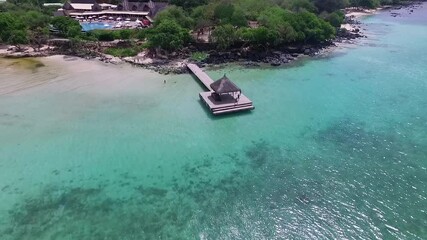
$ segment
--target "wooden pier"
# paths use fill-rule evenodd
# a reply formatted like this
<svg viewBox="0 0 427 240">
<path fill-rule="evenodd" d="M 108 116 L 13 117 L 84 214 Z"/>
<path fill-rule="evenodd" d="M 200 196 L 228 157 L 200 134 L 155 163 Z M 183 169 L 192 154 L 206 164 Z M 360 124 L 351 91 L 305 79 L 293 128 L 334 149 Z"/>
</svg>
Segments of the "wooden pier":
<svg viewBox="0 0 427 240">
<path fill-rule="evenodd" d="M 190 70 L 202 83 L 209 91 L 213 91 L 213 90 L 210 86 L 214 81 L 201 69 L 195 64 L 187 64 L 187 66 Z"/>
<path fill-rule="evenodd" d="M 240 89 L 238 89 L 238 97 L 236 99 L 234 94 L 221 94 L 220 99 L 214 97 L 215 91 L 211 86 L 214 82 L 206 73 L 195 64 L 188 64 L 187 67 L 199 80 L 209 91 L 199 93 L 200 98 L 206 105 L 214 115 L 216 115 L 235 112 L 247 110 L 253 110 L 254 108 L 252 101 L 244 95 L 242 94 Z M 234 83 L 230 83 L 235 87 L 237 88 Z"/>
</svg>

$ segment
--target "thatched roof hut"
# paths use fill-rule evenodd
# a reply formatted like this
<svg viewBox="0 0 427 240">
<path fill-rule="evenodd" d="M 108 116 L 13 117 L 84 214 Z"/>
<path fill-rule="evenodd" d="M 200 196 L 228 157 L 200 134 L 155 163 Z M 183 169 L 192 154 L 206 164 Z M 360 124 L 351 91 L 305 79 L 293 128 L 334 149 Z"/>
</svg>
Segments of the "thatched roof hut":
<svg viewBox="0 0 427 240">
<path fill-rule="evenodd" d="M 209 85 L 215 92 L 215 93 L 220 94 L 228 93 L 241 92 L 241 89 L 235 85 L 232 81 L 228 79 L 226 75 L 224 73 L 224 76 L 218 80 Z"/>
</svg>

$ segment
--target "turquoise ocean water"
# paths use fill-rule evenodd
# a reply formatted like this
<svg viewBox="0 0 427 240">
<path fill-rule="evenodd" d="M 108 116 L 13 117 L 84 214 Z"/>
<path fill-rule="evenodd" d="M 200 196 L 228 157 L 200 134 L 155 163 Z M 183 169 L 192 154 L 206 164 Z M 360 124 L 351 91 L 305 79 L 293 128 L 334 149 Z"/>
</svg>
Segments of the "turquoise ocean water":
<svg viewBox="0 0 427 240">
<path fill-rule="evenodd" d="M 0 76 L 0 239 L 10 240 L 19 239 L 427 239 L 427 33 L 426 6 L 395 19 L 387 12 L 365 19 L 363 27 L 370 36 L 354 46 L 339 48 L 327 56 L 305 61 L 290 68 L 252 69 L 233 67 L 207 71 L 212 77 L 219 78 L 224 73 L 237 83 L 254 102 L 256 108 L 253 112 L 212 118 L 198 98 L 201 87 L 190 75 L 163 76 L 126 65 L 116 66 L 83 60 L 66 61 L 59 57 L 43 58 L 44 67 L 31 70 L 24 70 L 11 65 L 10 61 L 2 60 Z"/>
</svg>

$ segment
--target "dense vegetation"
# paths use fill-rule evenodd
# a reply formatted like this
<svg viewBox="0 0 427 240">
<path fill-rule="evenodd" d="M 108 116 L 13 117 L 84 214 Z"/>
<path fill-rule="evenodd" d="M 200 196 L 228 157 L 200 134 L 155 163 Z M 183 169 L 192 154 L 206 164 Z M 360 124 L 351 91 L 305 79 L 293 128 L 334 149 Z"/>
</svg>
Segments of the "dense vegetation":
<svg viewBox="0 0 427 240">
<path fill-rule="evenodd" d="M 200 36 L 212 42 L 214 47 L 220 50 L 225 50 L 234 46 L 247 46 L 264 49 L 297 43 L 319 43 L 332 39 L 345 16 L 340 9 L 350 6 L 359 6 L 372 8 L 382 4 L 398 3 L 398 0 L 211 0 L 170 0 L 171 5 L 155 17 L 155 27 L 143 30 L 118 30 L 110 31 L 106 30 L 83 33 L 80 24 L 71 18 L 63 17 L 52 17 L 52 13 L 55 8 L 45 8 L 41 5 L 52 0 L 7 0 L 7 3 L 0 3 L 0 42 L 18 46 L 22 44 L 30 44 L 38 49 L 50 36 L 61 37 L 82 41 L 111 41 L 117 39 L 137 39 L 147 41 L 146 47 L 162 49 L 166 51 L 172 51 L 183 48 Z M 139 45 L 138 48 L 112 50 L 108 50 L 119 55 L 131 55 L 140 49 Z M 250 22 L 255 23 L 256 27 L 250 26 Z M 192 32 L 194 37 L 190 37 Z"/>
<path fill-rule="evenodd" d="M 300 43 L 320 43 L 333 38 L 344 19 L 344 15 L 341 9 L 352 6 L 357 6 L 371 8 L 377 7 L 381 4 L 389 4 L 398 3 L 398 0 L 262 0 L 215 0 L 211 1 L 205 0 L 170 0 L 174 4 L 156 16 L 156 26 L 166 29 L 165 25 L 175 26 L 180 25 L 180 31 L 194 32 L 195 39 L 207 31 L 209 41 L 214 43 L 217 49 L 224 50 L 234 46 L 249 46 L 255 48 L 274 48 L 282 45 Z M 189 37 L 182 33 L 180 41 L 166 45 L 162 42 L 152 41 L 152 46 L 168 49 L 176 49 L 182 47 L 182 43 L 186 44 Z M 257 27 L 249 26 L 251 21 L 257 23 Z M 160 28 L 155 34 L 163 34 Z"/>
</svg>

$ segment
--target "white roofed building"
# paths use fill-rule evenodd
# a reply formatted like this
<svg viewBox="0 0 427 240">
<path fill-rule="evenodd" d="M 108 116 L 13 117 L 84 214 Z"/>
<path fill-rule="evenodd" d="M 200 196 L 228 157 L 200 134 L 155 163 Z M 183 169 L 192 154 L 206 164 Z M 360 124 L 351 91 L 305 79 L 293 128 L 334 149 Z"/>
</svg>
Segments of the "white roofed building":
<svg viewBox="0 0 427 240">
<path fill-rule="evenodd" d="M 77 18 L 90 19 L 95 19 L 99 17 L 111 19 L 116 19 L 121 18 L 125 19 L 129 18 L 133 21 L 148 20 L 148 23 L 153 22 L 153 18 L 157 13 L 165 8 L 168 4 L 164 2 L 154 2 L 150 0 L 120 0 L 118 5 L 103 3 L 97 3 L 97 0 L 68 0 L 61 9 L 58 9 L 56 15 L 63 15 Z"/>
<path fill-rule="evenodd" d="M 67 11 L 79 12 L 90 11 L 101 11 L 102 9 L 102 7 L 94 0 L 70 0 L 72 1 L 68 1 L 63 5 L 63 9 Z"/>
</svg>

